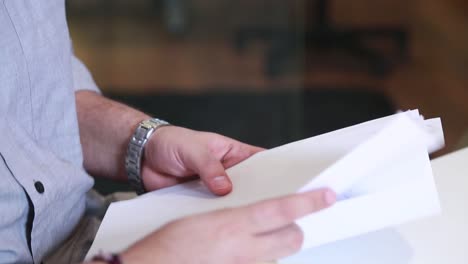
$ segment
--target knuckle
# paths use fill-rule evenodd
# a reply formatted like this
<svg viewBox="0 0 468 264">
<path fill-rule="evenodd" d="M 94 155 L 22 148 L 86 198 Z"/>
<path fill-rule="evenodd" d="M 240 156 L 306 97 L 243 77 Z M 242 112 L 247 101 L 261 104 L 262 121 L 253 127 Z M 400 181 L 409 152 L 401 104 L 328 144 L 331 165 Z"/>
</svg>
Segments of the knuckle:
<svg viewBox="0 0 468 264">
<path fill-rule="evenodd" d="M 284 222 L 293 221 L 295 218 L 296 213 L 295 210 L 295 206 L 290 205 L 292 204 L 284 203 L 278 203 L 280 204 L 276 204 L 275 209 L 276 213 L 276 217 L 279 217 L 277 218 L 286 221 Z"/>
<path fill-rule="evenodd" d="M 258 206 L 254 207 L 251 207 L 250 214 L 250 222 L 255 226 L 261 226 L 261 225 L 265 220 L 266 219 L 271 219 L 274 215 L 271 206 Z"/>
<path fill-rule="evenodd" d="M 268 206 L 261 207 L 257 209 L 255 213 L 256 217 L 257 222 L 262 222 L 266 219 L 286 220 L 286 221 L 293 218 L 293 210 L 291 210 L 291 208 L 280 203 L 271 203 L 273 204 L 268 204 Z"/>
</svg>

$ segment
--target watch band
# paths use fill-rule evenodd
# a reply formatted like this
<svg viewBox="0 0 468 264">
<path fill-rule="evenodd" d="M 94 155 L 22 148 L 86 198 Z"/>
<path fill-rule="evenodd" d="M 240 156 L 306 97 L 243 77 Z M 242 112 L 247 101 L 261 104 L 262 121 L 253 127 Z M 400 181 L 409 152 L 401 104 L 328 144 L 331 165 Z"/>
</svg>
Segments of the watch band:
<svg viewBox="0 0 468 264">
<path fill-rule="evenodd" d="M 128 146 L 127 153 L 125 161 L 125 166 L 130 186 L 135 190 L 138 195 L 146 193 L 146 190 L 143 183 L 141 172 L 141 164 L 143 153 L 144 148 L 147 142 L 150 137 L 159 127 L 171 125 L 167 122 L 156 118 L 152 118 L 141 122 L 136 129 L 132 137 Z"/>
</svg>

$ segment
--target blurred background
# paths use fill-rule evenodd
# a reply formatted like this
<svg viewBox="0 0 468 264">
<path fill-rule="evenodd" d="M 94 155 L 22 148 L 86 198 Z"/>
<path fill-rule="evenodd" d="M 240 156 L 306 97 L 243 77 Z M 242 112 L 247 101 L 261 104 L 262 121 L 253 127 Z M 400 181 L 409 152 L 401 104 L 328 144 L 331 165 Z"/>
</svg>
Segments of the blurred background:
<svg viewBox="0 0 468 264">
<path fill-rule="evenodd" d="M 461 0 L 416 0 L 408 1 L 386 0 L 264 0 L 252 1 L 236 0 L 68 0 L 67 5 L 70 29 L 76 54 L 87 64 L 104 94 L 137 107 L 155 116 L 189 128 L 218 132 L 252 144 L 271 147 L 394 113 L 398 110 L 417 108 L 427 117 L 442 117 L 447 146 L 441 153 L 448 152 L 468 144 L 467 130 L 468 126 L 468 2 Z"/>
</svg>

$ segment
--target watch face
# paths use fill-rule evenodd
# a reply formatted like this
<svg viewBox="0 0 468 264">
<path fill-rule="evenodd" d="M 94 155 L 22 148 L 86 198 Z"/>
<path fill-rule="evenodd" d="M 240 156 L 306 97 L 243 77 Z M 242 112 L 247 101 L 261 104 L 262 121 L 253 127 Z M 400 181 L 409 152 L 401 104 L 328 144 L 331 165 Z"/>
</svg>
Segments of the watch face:
<svg viewBox="0 0 468 264">
<path fill-rule="evenodd" d="M 162 125 L 167 125 L 169 124 L 165 121 L 158 119 L 154 118 L 152 119 L 146 120 L 141 122 L 140 125 L 142 127 L 149 130 L 150 129 L 155 128 Z"/>
<path fill-rule="evenodd" d="M 146 120 L 142 122 L 141 122 L 140 126 L 144 128 L 149 129 L 154 128 L 156 124 L 150 120 Z"/>
</svg>

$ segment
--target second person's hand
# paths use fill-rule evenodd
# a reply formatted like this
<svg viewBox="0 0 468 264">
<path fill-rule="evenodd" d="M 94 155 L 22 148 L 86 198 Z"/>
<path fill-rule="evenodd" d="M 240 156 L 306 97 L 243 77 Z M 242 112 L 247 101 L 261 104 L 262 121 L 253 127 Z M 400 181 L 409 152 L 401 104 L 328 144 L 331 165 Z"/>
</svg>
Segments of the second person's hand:
<svg viewBox="0 0 468 264">
<path fill-rule="evenodd" d="M 252 264 L 279 259 L 297 252 L 301 247 L 303 240 L 303 234 L 294 221 L 302 217 L 330 206 L 335 202 L 336 196 L 332 190 L 323 189 L 260 202 L 255 204 L 232 209 L 227 209 L 188 217 L 168 224 L 132 246 L 121 255 L 123 263 L 156 264 L 162 263 L 167 264 Z"/>
</svg>

